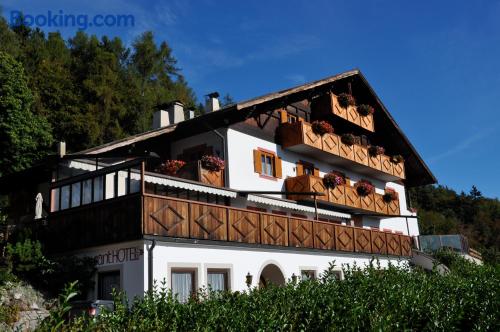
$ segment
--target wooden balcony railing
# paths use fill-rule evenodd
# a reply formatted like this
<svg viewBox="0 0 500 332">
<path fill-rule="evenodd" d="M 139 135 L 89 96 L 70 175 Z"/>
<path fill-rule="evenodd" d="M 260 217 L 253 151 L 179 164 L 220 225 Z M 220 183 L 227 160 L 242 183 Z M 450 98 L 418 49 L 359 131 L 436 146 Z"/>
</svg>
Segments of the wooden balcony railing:
<svg viewBox="0 0 500 332">
<path fill-rule="evenodd" d="M 411 256 L 411 237 L 403 235 L 335 224 L 327 222 L 297 218 L 223 206 L 160 196 L 148 194 L 144 194 L 143 234 L 170 237 L 199 239 L 268 245 L 308 248 L 376 254 L 403 256 Z"/>
<path fill-rule="evenodd" d="M 201 166 L 201 161 L 192 161 L 183 166 L 175 176 L 182 178 L 200 182 L 202 183 L 220 187 L 224 187 L 224 170 L 217 171 L 213 172 L 205 169 Z"/>
<path fill-rule="evenodd" d="M 356 106 L 349 106 L 346 108 L 342 107 L 339 103 L 336 95 L 332 93 L 326 94 L 314 100 L 311 106 L 313 111 L 317 114 L 327 114 L 331 113 L 342 118 L 363 128 L 369 131 L 374 132 L 374 122 L 372 113 L 366 116 L 361 116 L 358 112 Z"/>
<path fill-rule="evenodd" d="M 363 197 L 357 194 L 356 189 L 348 184 L 337 186 L 334 188 L 325 188 L 322 178 L 311 175 L 302 175 L 295 177 L 290 177 L 285 180 L 286 190 L 292 192 L 311 192 L 313 191 L 325 194 L 322 196 L 317 196 L 318 200 L 326 201 L 335 205 L 347 207 L 358 210 L 367 211 L 383 215 L 400 215 L 400 208 L 398 199 L 387 204 L 383 199 L 383 195 L 376 193 Z M 297 200 L 313 200 L 313 196 L 297 195 L 288 195 L 288 199 Z"/>
<path fill-rule="evenodd" d="M 317 135 L 313 131 L 310 124 L 306 122 L 297 122 L 295 123 L 285 123 L 280 126 L 280 135 L 282 147 L 293 151 L 310 155 L 344 167 L 348 167 L 365 174 L 389 181 L 401 179 L 405 179 L 405 172 L 404 163 L 394 163 L 390 161 L 390 157 L 386 155 L 372 156 L 368 153 L 368 148 L 359 144 L 349 145 L 343 143 L 338 135 L 334 134 Z"/>
</svg>

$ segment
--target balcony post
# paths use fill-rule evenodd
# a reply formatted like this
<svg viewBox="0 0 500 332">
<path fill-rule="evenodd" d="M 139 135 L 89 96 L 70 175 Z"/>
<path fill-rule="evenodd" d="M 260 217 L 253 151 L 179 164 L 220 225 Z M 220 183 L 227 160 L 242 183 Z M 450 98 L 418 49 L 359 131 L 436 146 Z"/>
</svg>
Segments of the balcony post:
<svg viewBox="0 0 500 332">
<path fill-rule="evenodd" d="M 141 162 L 141 194 L 144 194 L 145 192 L 145 162 L 143 159 Z"/>
</svg>

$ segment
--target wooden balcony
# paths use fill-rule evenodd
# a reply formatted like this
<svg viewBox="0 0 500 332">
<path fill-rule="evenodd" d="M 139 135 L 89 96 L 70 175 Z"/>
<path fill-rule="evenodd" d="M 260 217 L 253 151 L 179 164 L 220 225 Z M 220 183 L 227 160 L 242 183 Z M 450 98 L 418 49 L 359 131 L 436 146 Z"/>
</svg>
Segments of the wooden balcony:
<svg viewBox="0 0 500 332">
<path fill-rule="evenodd" d="M 175 176 L 182 178 L 200 182 L 206 184 L 212 185 L 213 186 L 224 187 L 224 170 L 214 172 L 204 169 L 201 165 L 201 161 L 192 161 L 183 166 Z"/>
<path fill-rule="evenodd" d="M 327 114 L 331 113 L 342 118 L 363 128 L 369 131 L 374 132 L 374 126 L 373 113 L 366 116 L 361 116 L 358 112 L 355 106 L 349 106 L 346 108 L 342 107 L 339 103 L 336 94 L 330 93 L 319 97 L 313 101 L 312 106 L 312 110 L 317 114 Z"/>
<path fill-rule="evenodd" d="M 405 175 L 404 163 L 394 164 L 387 155 L 381 155 L 373 157 L 368 153 L 368 148 L 364 146 L 356 144 L 352 145 L 345 145 L 337 134 L 326 134 L 322 136 L 315 134 L 312 129 L 310 124 L 306 122 L 297 122 L 295 123 L 285 123 L 280 126 L 280 137 L 283 148 L 321 160 L 323 160 L 333 165 L 337 165 L 355 172 L 367 175 L 385 181 L 394 181 L 406 178 Z"/>
<path fill-rule="evenodd" d="M 411 256 L 411 237 L 403 235 L 335 224 L 327 222 L 290 217 L 198 202 L 145 194 L 143 200 L 144 205 L 143 226 L 143 234 L 170 237 L 220 241 L 288 247 L 294 247 L 352 252 L 401 256 Z"/>
<path fill-rule="evenodd" d="M 317 196 L 318 200 L 330 203 L 337 206 L 346 207 L 350 209 L 373 213 L 383 215 L 400 215 L 400 208 L 398 200 L 387 203 L 383 200 L 383 195 L 376 193 L 362 197 L 358 195 L 356 189 L 348 184 L 329 189 L 324 186 L 322 178 L 311 175 L 301 175 L 303 176 L 290 177 L 285 180 L 286 190 L 292 192 L 316 192 L 323 193 L 325 196 Z M 313 200 L 313 196 L 297 195 L 288 195 L 287 199 L 298 200 Z"/>
</svg>

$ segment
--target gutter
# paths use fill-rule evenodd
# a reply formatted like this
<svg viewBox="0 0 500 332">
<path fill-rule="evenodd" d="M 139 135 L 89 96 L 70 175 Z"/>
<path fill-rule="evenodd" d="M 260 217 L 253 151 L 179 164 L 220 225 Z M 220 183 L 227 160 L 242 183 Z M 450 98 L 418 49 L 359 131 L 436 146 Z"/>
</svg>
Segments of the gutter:
<svg viewBox="0 0 500 332">
<path fill-rule="evenodd" d="M 153 249 L 155 248 L 156 244 L 156 240 L 152 238 L 152 242 L 151 245 L 147 248 L 148 256 L 148 292 L 152 293 L 153 289 Z"/>
</svg>

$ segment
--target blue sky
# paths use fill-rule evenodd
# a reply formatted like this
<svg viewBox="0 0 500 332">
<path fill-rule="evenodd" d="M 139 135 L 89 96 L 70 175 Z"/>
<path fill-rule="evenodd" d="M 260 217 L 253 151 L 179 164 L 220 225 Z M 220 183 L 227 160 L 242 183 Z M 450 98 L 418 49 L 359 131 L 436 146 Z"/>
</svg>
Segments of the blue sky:
<svg viewBox="0 0 500 332">
<path fill-rule="evenodd" d="M 199 97 L 211 91 L 229 93 L 238 101 L 328 76 L 357 67 L 361 70 L 441 183 L 458 190 L 468 191 L 474 183 L 486 196 L 500 197 L 500 82 L 500 1 L 390 1 L 386 0 L 362 1 L 188 1 L 130 1 L 126 0 L 96 1 L 9 1 L 0 1 L 5 17 L 13 10 L 21 10 L 27 14 L 42 14 L 62 10 L 67 14 L 132 14 L 135 18 L 135 26 L 131 28 L 88 28 L 87 32 L 100 35 L 120 36 L 128 44 L 144 30 L 153 30 L 158 41 L 167 40 L 187 80 Z M 75 28 L 58 28 L 66 37 L 74 35 Z"/>
</svg>

